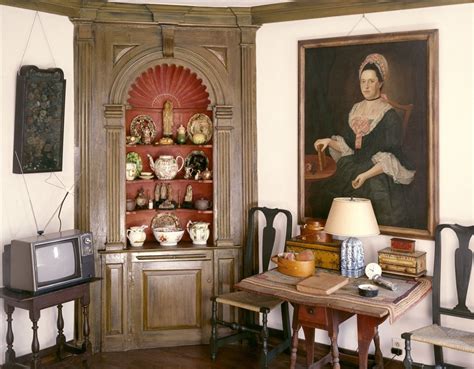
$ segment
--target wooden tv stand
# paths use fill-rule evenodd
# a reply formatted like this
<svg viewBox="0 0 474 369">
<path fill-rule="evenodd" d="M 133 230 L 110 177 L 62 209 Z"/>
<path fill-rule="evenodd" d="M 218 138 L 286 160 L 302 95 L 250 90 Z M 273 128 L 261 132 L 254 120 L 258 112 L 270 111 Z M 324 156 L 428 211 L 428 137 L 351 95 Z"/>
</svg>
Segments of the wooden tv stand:
<svg viewBox="0 0 474 369">
<path fill-rule="evenodd" d="M 41 310 L 56 305 L 58 309 L 57 325 L 58 333 L 56 340 L 56 355 L 59 360 L 63 359 L 65 353 L 78 354 L 82 354 L 83 361 L 88 361 L 91 353 L 91 345 L 89 339 L 88 307 L 90 302 L 90 296 L 89 287 L 90 283 L 99 280 L 99 278 L 94 278 L 83 283 L 63 288 L 58 290 L 37 295 L 15 292 L 5 288 L 0 288 L 0 298 L 4 298 L 4 308 L 7 315 L 7 332 L 6 336 L 7 350 L 5 354 L 5 363 L 3 367 L 7 369 L 18 368 L 40 368 L 40 359 L 39 355 L 40 347 L 38 337 L 38 322 Z M 33 324 L 32 357 L 30 366 L 23 365 L 16 362 L 16 357 L 13 345 L 12 315 L 16 307 L 29 311 L 29 317 Z M 83 332 L 84 340 L 81 346 L 75 346 L 66 343 L 64 333 L 63 335 L 64 322 L 62 314 L 62 304 L 76 299 L 80 301 L 83 317 Z"/>
</svg>

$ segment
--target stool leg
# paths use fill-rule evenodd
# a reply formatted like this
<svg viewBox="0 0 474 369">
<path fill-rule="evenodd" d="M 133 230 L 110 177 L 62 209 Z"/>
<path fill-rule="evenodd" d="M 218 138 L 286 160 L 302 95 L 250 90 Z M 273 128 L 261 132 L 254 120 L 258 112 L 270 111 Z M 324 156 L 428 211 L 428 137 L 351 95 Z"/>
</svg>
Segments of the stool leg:
<svg viewBox="0 0 474 369">
<path fill-rule="evenodd" d="M 62 309 L 63 305 L 59 304 L 60 305 L 57 305 L 58 314 L 57 319 L 57 324 L 58 334 L 56 338 L 56 343 L 57 349 L 56 353 L 58 360 L 62 360 L 64 351 L 65 337 L 63 333 L 64 325 L 64 321 L 62 313 Z"/>
<path fill-rule="evenodd" d="M 268 340 L 269 334 L 267 325 L 268 321 L 267 315 L 269 311 L 263 311 L 262 314 L 262 327 L 261 336 L 263 345 L 262 360 L 261 367 L 266 369 L 267 367 L 268 369 Z"/>
<path fill-rule="evenodd" d="M 405 369 L 411 369 L 412 367 L 413 361 L 411 355 L 411 334 L 409 333 L 403 333 L 401 338 L 405 339 L 405 357 L 403 361 L 403 362 Z"/>
<path fill-rule="evenodd" d="M 5 355 L 5 364 L 14 363 L 16 359 L 15 351 L 13 349 L 13 345 L 14 337 L 12 327 L 12 315 L 14 311 L 15 307 L 8 305 L 5 303 L 4 307 L 7 315 L 7 331 L 6 335 L 7 349 Z"/>
</svg>

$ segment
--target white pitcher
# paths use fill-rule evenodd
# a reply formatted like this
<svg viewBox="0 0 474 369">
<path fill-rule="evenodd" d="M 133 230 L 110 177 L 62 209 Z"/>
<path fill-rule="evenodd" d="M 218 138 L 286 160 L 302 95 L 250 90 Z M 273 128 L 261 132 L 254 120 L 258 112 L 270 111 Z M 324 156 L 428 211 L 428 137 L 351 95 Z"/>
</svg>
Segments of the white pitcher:
<svg viewBox="0 0 474 369">
<path fill-rule="evenodd" d="M 165 180 L 169 180 L 175 178 L 178 172 L 183 168 L 184 164 L 184 159 L 180 156 L 174 157 L 170 155 L 160 155 L 156 161 L 154 161 L 151 155 L 147 154 L 150 164 L 151 169 L 154 171 L 158 179 Z M 182 160 L 181 161 L 181 165 L 178 165 L 178 159 Z"/>
<path fill-rule="evenodd" d="M 190 220 L 187 224 L 186 228 L 188 232 L 193 243 L 193 244 L 200 245 L 204 245 L 206 244 L 210 234 L 209 227 L 210 223 L 197 221 L 199 222 L 193 222 Z"/>
<path fill-rule="evenodd" d="M 143 225 L 141 226 L 133 226 L 128 229 L 127 230 L 127 238 L 129 239 L 131 246 L 136 247 L 144 246 L 143 245 L 144 241 L 145 243 L 146 236 L 145 229 L 149 226 Z"/>
</svg>

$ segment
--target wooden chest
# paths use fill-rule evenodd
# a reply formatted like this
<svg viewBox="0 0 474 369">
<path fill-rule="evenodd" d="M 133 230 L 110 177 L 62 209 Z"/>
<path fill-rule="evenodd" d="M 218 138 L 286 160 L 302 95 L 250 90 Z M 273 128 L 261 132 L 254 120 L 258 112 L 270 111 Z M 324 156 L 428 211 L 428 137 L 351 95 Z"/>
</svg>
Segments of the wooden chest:
<svg viewBox="0 0 474 369">
<path fill-rule="evenodd" d="M 286 250 L 298 253 L 307 249 L 312 250 L 315 258 L 315 266 L 321 268 L 340 271 L 340 267 L 341 241 L 336 240 L 332 242 L 309 242 L 308 240 L 304 240 L 299 237 L 295 237 L 286 242 Z"/>
<path fill-rule="evenodd" d="M 378 261 L 384 273 L 408 276 L 413 277 L 418 277 L 426 274 L 426 252 L 416 251 L 411 253 L 396 251 L 388 247 L 378 251 Z"/>
</svg>

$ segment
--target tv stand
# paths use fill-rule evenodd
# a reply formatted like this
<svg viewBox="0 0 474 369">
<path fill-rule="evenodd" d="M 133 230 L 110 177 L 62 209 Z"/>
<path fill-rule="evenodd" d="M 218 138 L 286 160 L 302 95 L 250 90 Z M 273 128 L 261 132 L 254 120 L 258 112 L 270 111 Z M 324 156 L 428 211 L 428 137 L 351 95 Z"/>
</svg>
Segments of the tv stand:
<svg viewBox="0 0 474 369">
<path fill-rule="evenodd" d="M 41 310 L 56 305 L 58 309 L 57 325 L 58 333 L 56 340 L 56 355 L 59 361 L 66 357 L 66 353 L 77 355 L 82 355 L 82 360 L 88 362 L 91 352 L 91 344 L 89 340 L 89 333 L 88 310 L 90 299 L 89 284 L 101 278 L 94 278 L 83 283 L 67 287 L 54 291 L 36 295 L 25 293 L 15 292 L 5 288 L 0 288 L 0 298 L 4 298 L 4 307 L 7 317 L 7 331 L 6 336 L 7 350 L 5 354 L 5 363 L 3 367 L 7 369 L 20 368 L 27 368 L 36 369 L 41 367 L 39 354 L 40 348 L 38 337 L 38 324 Z M 32 350 L 32 356 L 30 367 L 16 362 L 16 355 L 13 349 L 13 341 L 12 316 L 15 308 L 21 308 L 29 311 L 29 317 L 33 324 L 33 337 L 31 346 Z M 67 344 L 63 333 L 64 323 L 62 312 L 62 304 L 74 300 L 80 300 L 83 317 L 83 341 L 82 345 L 78 346 Z"/>
</svg>

